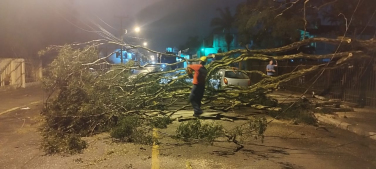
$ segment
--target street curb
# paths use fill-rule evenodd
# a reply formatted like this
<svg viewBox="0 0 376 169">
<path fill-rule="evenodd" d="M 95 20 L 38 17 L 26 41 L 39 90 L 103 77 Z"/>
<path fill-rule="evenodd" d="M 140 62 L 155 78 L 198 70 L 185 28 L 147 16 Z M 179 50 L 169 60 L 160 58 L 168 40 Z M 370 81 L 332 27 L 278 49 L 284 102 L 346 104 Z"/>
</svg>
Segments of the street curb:
<svg viewBox="0 0 376 169">
<path fill-rule="evenodd" d="M 333 118 L 333 116 L 331 116 L 323 114 L 318 114 L 316 113 L 315 115 L 319 122 L 329 124 L 342 129 L 347 130 L 356 134 L 370 138 L 374 140 L 376 140 L 376 132 L 372 132 L 366 131 L 363 129 L 354 125 L 344 122 L 343 122 L 338 119 Z"/>
</svg>

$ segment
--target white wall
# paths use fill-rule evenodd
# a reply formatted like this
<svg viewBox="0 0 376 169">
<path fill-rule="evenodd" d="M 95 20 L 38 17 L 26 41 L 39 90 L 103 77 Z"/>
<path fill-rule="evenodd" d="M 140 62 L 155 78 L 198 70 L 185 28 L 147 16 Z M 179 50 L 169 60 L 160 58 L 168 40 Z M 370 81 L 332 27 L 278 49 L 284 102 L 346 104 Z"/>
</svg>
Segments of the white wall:
<svg viewBox="0 0 376 169">
<path fill-rule="evenodd" d="M 25 88 L 25 63 L 24 59 L 23 59 L 3 58 L 5 59 L 0 59 L 0 87 L 4 87 L 4 86 L 8 87 L 19 88 L 20 87 Z"/>
</svg>

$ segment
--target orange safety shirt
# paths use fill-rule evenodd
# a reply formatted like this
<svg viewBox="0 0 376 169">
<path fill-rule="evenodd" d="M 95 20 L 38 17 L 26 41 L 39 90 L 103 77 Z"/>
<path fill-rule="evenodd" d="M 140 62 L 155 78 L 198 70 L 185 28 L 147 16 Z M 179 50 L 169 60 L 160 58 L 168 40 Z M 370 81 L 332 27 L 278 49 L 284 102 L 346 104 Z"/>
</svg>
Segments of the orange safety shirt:
<svg viewBox="0 0 376 169">
<path fill-rule="evenodd" d="M 199 84 L 203 84 L 203 85 L 205 84 L 205 80 L 207 75 L 207 71 L 205 67 L 201 64 L 192 64 L 194 65 L 190 65 L 187 67 L 194 71 L 193 82 L 193 84 L 197 85 Z"/>
</svg>

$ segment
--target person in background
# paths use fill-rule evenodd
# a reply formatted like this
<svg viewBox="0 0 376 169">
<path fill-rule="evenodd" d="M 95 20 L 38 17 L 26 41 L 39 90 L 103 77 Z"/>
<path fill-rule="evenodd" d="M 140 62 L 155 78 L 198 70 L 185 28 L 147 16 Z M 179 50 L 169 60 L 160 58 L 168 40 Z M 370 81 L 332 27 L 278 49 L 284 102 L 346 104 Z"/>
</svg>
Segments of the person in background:
<svg viewBox="0 0 376 169">
<path fill-rule="evenodd" d="M 207 69 L 203 66 L 205 65 L 207 61 L 207 57 L 204 56 L 200 58 L 200 60 L 199 64 L 188 65 L 187 72 L 191 78 L 193 74 L 193 87 L 191 91 L 191 93 L 189 97 L 189 101 L 190 101 L 194 110 L 194 112 L 193 116 L 197 117 L 201 115 L 203 113 L 201 109 L 201 103 L 205 90 L 205 82 L 207 74 Z"/>
<path fill-rule="evenodd" d="M 279 66 L 277 64 L 278 64 L 276 60 L 276 64 L 274 65 L 273 64 L 273 60 L 270 60 L 268 65 L 266 67 L 266 71 L 268 76 L 275 76 L 275 67 Z"/>
</svg>

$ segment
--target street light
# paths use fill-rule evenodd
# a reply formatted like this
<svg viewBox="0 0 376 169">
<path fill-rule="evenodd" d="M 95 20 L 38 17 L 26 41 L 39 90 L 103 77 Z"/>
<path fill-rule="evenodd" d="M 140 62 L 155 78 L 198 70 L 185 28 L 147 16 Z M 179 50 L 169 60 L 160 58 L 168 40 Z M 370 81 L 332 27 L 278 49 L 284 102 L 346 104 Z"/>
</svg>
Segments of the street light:
<svg viewBox="0 0 376 169">
<path fill-rule="evenodd" d="M 143 46 L 147 46 L 147 42 L 145 42 L 144 41 Z"/>
<path fill-rule="evenodd" d="M 135 27 L 135 31 L 136 33 L 140 32 L 140 27 Z"/>
<path fill-rule="evenodd" d="M 121 19 L 121 30 L 122 30 L 121 34 L 121 38 L 122 44 L 124 44 L 124 35 L 128 34 L 128 30 L 127 29 L 123 29 L 123 23 Z M 121 47 L 121 52 L 120 50 L 121 55 L 120 60 L 121 58 L 121 63 L 123 63 L 123 45 Z M 141 29 L 139 28 L 141 27 L 135 27 L 134 31 L 137 33 L 139 33 Z M 122 18 L 124 18 L 123 16 Z M 144 46 L 146 46 L 145 44 Z"/>
</svg>

